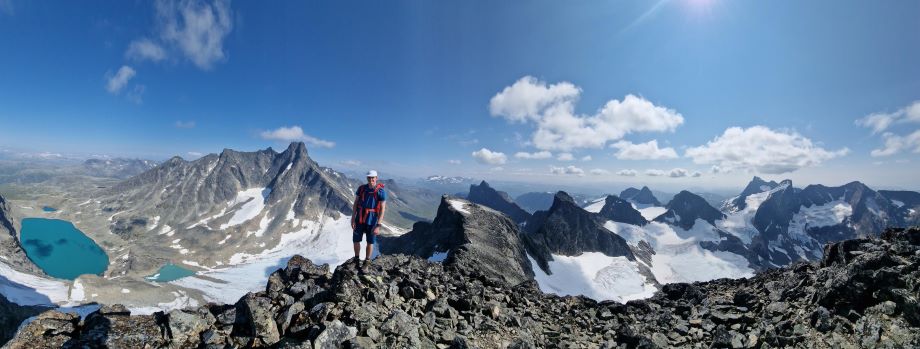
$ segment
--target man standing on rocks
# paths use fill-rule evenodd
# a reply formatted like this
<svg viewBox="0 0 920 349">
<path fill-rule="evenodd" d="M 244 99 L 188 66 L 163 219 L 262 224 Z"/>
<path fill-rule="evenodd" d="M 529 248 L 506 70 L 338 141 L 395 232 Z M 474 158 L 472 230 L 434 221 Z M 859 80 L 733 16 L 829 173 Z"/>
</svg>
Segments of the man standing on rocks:
<svg viewBox="0 0 920 349">
<path fill-rule="evenodd" d="M 370 262 L 376 237 L 379 232 L 379 225 L 382 221 L 384 217 L 386 204 L 386 194 L 383 183 L 377 183 L 377 172 L 371 169 L 367 174 L 367 184 L 360 186 L 356 192 L 356 198 L 353 207 L 353 217 L 352 221 L 355 262 L 362 267 Z M 363 265 L 361 264 L 360 253 L 360 242 L 363 236 L 365 237 L 366 245 L 366 259 Z"/>
</svg>

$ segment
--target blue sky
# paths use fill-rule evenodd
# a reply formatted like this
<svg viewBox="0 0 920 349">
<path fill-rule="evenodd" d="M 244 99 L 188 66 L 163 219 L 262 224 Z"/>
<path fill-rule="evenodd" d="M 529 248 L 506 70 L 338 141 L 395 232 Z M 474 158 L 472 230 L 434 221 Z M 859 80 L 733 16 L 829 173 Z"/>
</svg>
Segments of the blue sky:
<svg viewBox="0 0 920 349">
<path fill-rule="evenodd" d="M 322 164 L 342 169 L 373 168 L 402 176 L 455 175 L 546 183 L 651 184 L 662 188 L 742 186 L 751 176 L 835 185 L 857 179 L 878 187 L 920 189 L 915 179 L 920 171 L 920 73 L 920 3 L 913 1 L 872 2 L 852 1 L 727 1 L 709 0 L 570 2 L 547 1 L 265 2 L 174 1 L 44 2 L 0 1 L 0 148 L 81 155 L 99 154 L 164 159 L 176 154 L 188 159 L 226 148 L 253 150 L 270 146 L 282 150 L 290 139 L 306 140 L 312 156 Z"/>
</svg>

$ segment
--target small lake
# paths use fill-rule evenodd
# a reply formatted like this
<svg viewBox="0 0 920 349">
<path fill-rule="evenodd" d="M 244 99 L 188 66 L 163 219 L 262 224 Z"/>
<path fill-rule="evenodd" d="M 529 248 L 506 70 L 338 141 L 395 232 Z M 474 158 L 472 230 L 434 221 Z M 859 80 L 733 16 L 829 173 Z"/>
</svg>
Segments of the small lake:
<svg viewBox="0 0 920 349">
<path fill-rule="evenodd" d="M 107 268 L 109 259 L 105 252 L 93 241 L 68 221 L 56 219 L 34 218 L 24 218 L 22 222 L 20 239 L 27 256 L 48 275 L 58 278 L 72 280 L 83 274 L 92 274 L 101 275 Z"/>
<path fill-rule="evenodd" d="M 57 211 L 57 209 L 49 206 L 43 206 L 42 209 L 45 212 L 53 212 Z"/>
<path fill-rule="evenodd" d="M 175 265 L 170 263 L 165 265 L 159 269 L 157 273 L 151 276 L 146 277 L 147 281 L 148 280 L 159 282 L 167 282 L 177 280 L 186 277 L 190 276 L 195 275 L 194 271 Z"/>
</svg>

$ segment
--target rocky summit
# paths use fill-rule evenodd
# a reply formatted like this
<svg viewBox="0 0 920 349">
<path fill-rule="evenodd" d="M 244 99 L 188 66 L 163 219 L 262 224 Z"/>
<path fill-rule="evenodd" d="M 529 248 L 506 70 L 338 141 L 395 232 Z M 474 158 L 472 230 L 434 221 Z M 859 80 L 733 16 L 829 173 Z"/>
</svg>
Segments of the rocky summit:
<svg viewBox="0 0 920 349">
<path fill-rule="evenodd" d="M 700 283 L 667 284 L 652 298 L 625 303 L 599 302 L 583 297 L 561 297 L 540 292 L 533 280 L 510 286 L 468 267 L 444 265 L 405 255 L 384 255 L 361 269 L 353 263 L 342 264 L 332 273 L 325 264 L 318 266 L 298 255 L 270 276 L 265 291 L 250 293 L 232 305 L 211 305 L 150 315 L 130 315 L 123 306 L 106 306 L 84 318 L 54 310 L 43 312 L 22 328 L 6 348 L 64 347 L 69 348 L 227 348 L 238 347 L 319 348 L 599 348 L 713 347 L 750 348 L 798 347 L 802 348 L 911 347 L 920 346 L 920 228 L 888 230 L 876 238 L 843 241 L 825 246 L 825 257 L 818 263 L 802 263 L 767 271 L 748 279 L 722 279 Z"/>
</svg>

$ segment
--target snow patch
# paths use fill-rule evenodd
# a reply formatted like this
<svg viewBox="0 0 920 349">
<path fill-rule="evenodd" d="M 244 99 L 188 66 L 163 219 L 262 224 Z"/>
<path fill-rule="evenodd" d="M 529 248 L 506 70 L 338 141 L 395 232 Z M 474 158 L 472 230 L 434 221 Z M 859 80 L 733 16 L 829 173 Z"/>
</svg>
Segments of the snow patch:
<svg viewBox="0 0 920 349">
<path fill-rule="evenodd" d="M 584 208 L 586 211 L 594 213 L 599 213 L 605 204 L 606 202 L 606 197 L 603 197 L 592 201 L 586 206 Z"/>
<path fill-rule="evenodd" d="M 269 188 L 253 188 L 239 192 L 236 198 L 229 203 L 229 208 L 239 204 L 243 204 L 240 208 L 235 211 L 233 215 L 227 223 L 221 225 L 220 229 L 224 229 L 241 224 L 257 216 L 264 209 L 266 201 L 271 191 Z"/>
<path fill-rule="evenodd" d="M 623 303 L 632 300 L 651 297 L 657 290 L 640 272 L 635 262 L 630 261 L 625 257 L 610 257 L 598 252 L 587 252 L 577 256 L 552 255 L 553 260 L 548 262 L 552 275 L 546 274 L 528 254 L 538 285 L 542 291 L 562 295 L 583 295 L 598 300 L 612 300 Z"/>
<path fill-rule="evenodd" d="M 305 228 L 298 231 L 282 235 L 276 247 L 256 254 L 238 253 L 231 257 L 227 266 L 200 272 L 196 275 L 169 282 L 175 285 L 201 291 L 207 300 L 231 305 L 248 292 L 263 290 L 268 276 L 277 269 L 284 267 L 291 256 L 300 254 L 317 264 L 327 263 L 332 268 L 353 257 L 353 244 L 351 240 L 351 216 L 342 216 L 336 219 L 325 216 L 321 222 L 311 221 L 304 221 Z"/>
<path fill-rule="evenodd" d="M 433 256 L 428 257 L 428 261 L 433 262 L 442 262 L 447 258 L 448 252 L 436 252 L 431 255 Z"/>
<path fill-rule="evenodd" d="M 0 292 L 11 302 L 22 305 L 46 305 L 61 304 L 69 301 L 69 289 L 68 284 L 64 282 L 20 272 L 13 269 L 5 263 L 0 263 Z"/>
<path fill-rule="evenodd" d="M 470 212 L 466 207 L 467 203 L 463 201 L 459 200 L 448 200 L 449 203 L 453 209 L 464 214 L 469 216 Z"/>
</svg>

